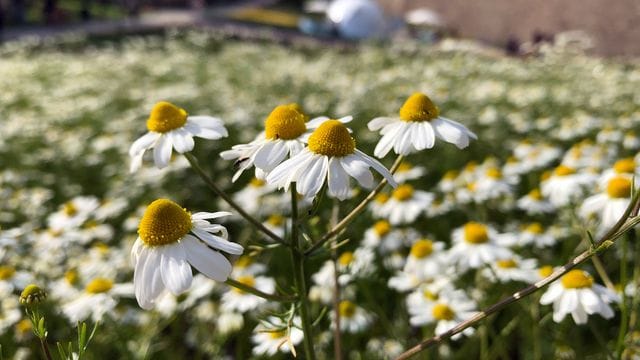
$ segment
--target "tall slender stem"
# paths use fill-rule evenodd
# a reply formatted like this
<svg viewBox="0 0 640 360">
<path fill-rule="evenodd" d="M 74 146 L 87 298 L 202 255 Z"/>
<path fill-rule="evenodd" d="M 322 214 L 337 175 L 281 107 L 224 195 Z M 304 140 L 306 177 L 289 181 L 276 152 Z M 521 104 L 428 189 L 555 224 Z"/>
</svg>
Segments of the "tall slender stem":
<svg viewBox="0 0 640 360">
<path fill-rule="evenodd" d="M 635 194 L 625 212 L 618 222 L 589 249 L 580 254 L 561 267 L 555 270 L 552 274 L 536 283 L 521 290 L 491 305 L 484 310 L 442 334 L 425 340 L 401 354 L 395 360 L 402 360 L 407 359 L 432 346 L 454 335 L 479 322 L 490 315 L 499 311 L 511 304 L 541 289 L 550 283 L 556 280 L 568 272 L 575 267 L 591 258 L 594 255 L 612 246 L 615 240 L 627 232 L 631 230 L 640 223 L 640 217 L 630 217 L 640 202 L 640 196 Z"/>
<path fill-rule="evenodd" d="M 339 277 L 337 249 L 333 247 L 332 252 L 332 258 L 334 269 L 334 286 L 333 301 L 334 321 L 335 325 L 334 332 L 334 360 L 342 360 L 341 324 L 340 307 L 340 303 L 341 299 Z M 339 203 L 335 200 L 332 210 L 330 226 L 333 227 L 337 222 L 339 214 Z"/>
<path fill-rule="evenodd" d="M 200 166 L 194 155 L 190 153 L 185 153 L 184 155 L 189 162 L 191 166 L 213 192 L 214 192 L 219 196 L 255 227 L 273 240 L 283 245 L 288 246 L 288 244 L 279 236 L 265 226 L 259 221 L 249 214 L 229 196 L 223 191 L 218 186 L 206 173 Z"/>
<path fill-rule="evenodd" d="M 350 212 L 345 218 L 337 224 L 319 240 L 310 247 L 303 253 L 306 257 L 311 254 L 319 248 L 325 243 L 339 234 L 348 224 L 352 222 L 381 191 L 387 183 L 387 179 L 382 179 L 376 188 L 369 193 L 367 197 Z M 401 163 L 404 157 L 400 154 L 396 159 L 390 171 L 393 175 Z"/>
<path fill-rule="evenodd" d="M 297 300 L 297 298 L 292 296 L 287 295 L 283 295 L 271 294 L 263 292 L 251 286 L 242 283 L 233 279 L 229 278 L 224 282 L 228 285 L 234 287 L 238 289 L 265 299 L 274 301 L 283 302 L 293 302 Z"/>
<path fill-rule="evenodd" d="M 53 360 L 53 358 L 49 349 L 48 345 L 46 341 L 46 338 L 42 337 L 39 338 L 42 350 L 47 360 Z"/>
<path fill-rule="evenodd" d="M 624 292 L 625 286 L 627 283 L 627 245 L 628 241 L 624 237 L 621 241 L 622 243 L 622 255 L 620 261 L 620 283 L 622 287 L 620 307 L 621 314 L 620 323 L 620 327 L 616 345 L 616 358 L 621 360 L 625 346 L 624 342 L 628 327 L 628 316 L 629 314 L 627 304 L 627 300 Z M 631 237 L 634 230 L 632 230 L 627 234 L 628 240 L 632 240 Z"/>
<path fill-rule="evenodd" d="M 294 274 L 294 282 L 298 293 L 298 297 L 302 329 L 304 334 L 303 344 L 306 360 L 315 360 L 315 355 L 313 347 L 313 334 L 310 315 L 309 304 L 306 285 L 306 278 L 303 257 L 300 251 L 298 224 L 298 209 L 296 184 L 293 183 L 291 189 L 291 229 L 290 233 L 291 239 L 290 244 L 290 248 L 292 263 Z"/>
</svg>

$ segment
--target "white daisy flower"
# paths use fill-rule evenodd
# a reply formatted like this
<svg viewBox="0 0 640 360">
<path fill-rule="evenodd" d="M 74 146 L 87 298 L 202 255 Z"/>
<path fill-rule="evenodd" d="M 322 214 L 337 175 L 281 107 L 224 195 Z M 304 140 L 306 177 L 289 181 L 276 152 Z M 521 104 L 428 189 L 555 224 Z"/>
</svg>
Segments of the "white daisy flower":
<svg viewBox="0 0 640 360">
<path fill-rule="evenodd" d="M 381 163 L 356 149 L 354 140 L 351 136 L 348 129 L 338 120 L 326 120 L 308 137 L 308 147 L 276 167 L 267 177 L 267 181 L 287 191 L 291 183 L 295 182 L 297 186 L 297 192 L 307 198 L 315 196 L 327 181 L 329 196 L 344 200 L 350 196 L 349 176 L 354 177 L 364 188 L 373 188 L 374 180 L 369 168 L 373 168 L 385 178 L 391 186 L 395 187 L 396 183 L 391 174 Z"/>
<path fill-rule="evenodd" d="M 270 206 L 265 206 L 266 202 L 264 196 L 274 191 L 276 188 L 268 184 L 263 180 L 254 177 L 243 189 L 233 194 L 233 199 L 249 213 L 252 214 L 260 214 L 265 212 L 266 208 L 270 208 Z"/>
<path fill-rule="evenodd" d="M 456 265 L 460 270 L 464 271 L 470 268 L 475 269 L 498 260 L 509 258 L 512 256 L 512 252 L 507 248 L 499 245 L 500 236 L 495 230 L 483 224 L 475 222 L 469 222 L 463 226 L 453 231 L 452 237 L 454 244 L 448 253 L 450 262 Z"/>
<path fill-rule="evenodd" d="M 436 323 L 435 335 L 440 335 L 476 314 L 476 305 L 474 301 L 469 299 L 467 295 L 461 290 L 445 290 L 435 294 L 424 294 L 425 301 L 420 305 L 408 306 L 408 310 L 411 316 L 410 321 L 411 325 L 415 326 Z M 471 328 L 467 328 L 461 333 L 455 335 L 451 338 L 456 340 L 463 334 L 467 336 L 472 335 L 475 329 Z"/>
<path fill-rule="evenodd" d="M 437 185 L 438 189 L 445 193 L 453 192 L 462 182 L 458 177 L 460 173 L 456 170 L 448 170 L 443 176 Z"/>
<path fill-rule="evenodd" d="M 556 237 L 551 233 L 545 230 L 543 226 L 538 222 L 534 222 L 525 226 L 522 230 L 519 235 L 518 245 L 523 246 L 533 244 L 537 248 L 541 248 L 555 245 L 557 241 Z"/>
<path fill-rule="evenodd" d="M 413 243 L 413 244 L 403 270 L 406 273 L 412 274 L 422 281 L 430 280 L 442 273 L 444 265 L 443 256 L 444 243 L 440 242 L 434 242 L 428 239 L 420 239 Z"/>
<path fill-rule="evenodd" d="M 528 283 L 533 283 L 538 280 L 537 267 L 537 263 L 535 259 L 521 259 L 515 255 L 514 257 L 506 259 L 498 260 L 490 264 L 490 268 L 483 268 L 482 275 L 489 280 L 504 283 L 514 281 L 518 281 Z"/>
<path fill-rule="evenodd" d="M 374 151 L 374 155 L 380 158 L 385 157 L 392 148 L 397 155 L 406 155 L 434 147 L 436 137 L 453 144 L 461 149 L 468 146 L 470 138 L 477 140 L 477 136 L 463 125 L 452 120 L 439 116 L 439 110 L 429 97 L 421 93 L 414 93 L 405 102 L 399 112 L 399 117 L 395 118 L 385 117 L 379 117 L 372 120 L 368 123 L 369 130 L 374 131 L 380 130 L 381 138 Z"/>
<path fill-rule="evenodd" d="M 611 228 L 620 218 L 624 213 L 630 202 L 630 198 L 632 185 L 632 181 L 627 177 L 621 176 L 617 176 L 610 179 L 607 184 L 605 191 L 601 193 L 591 196 L 584 200 L 580 208 L 580 215 L 585 218 L 595 215 L 601 219 L 599 229 L 604 230 Z"/>
<path fill-rule="evenodd" d="M 338 309 L 340 314 L 340 329 L 342 332 L 357 333 L 362 331 L 369 327 L 369 326 L 373 321 L 373 316 L 363 309 L 363 308 L 348 300 L 344 300 L 339 303 Z M 332 323 L 332 328 L 335 328 L 335 314 L 332 310 L 330 316 Z"/>
<path fill-rule="evenodd" d="M 511 195 L 513 180 L 505 179 L 502 174 L 502 171 L 496 167 L 489 167 L 475 183 L 475 194 L 474 199 L 478 204 L 486 201 L 500 198 Z"/>
<path fill-rule="evenodd" d="M 221 300 L 221 309 L 225 311 L 231 311 L 243 313 L 253 310 L 266 303 L 267 300 L 234 287 L 222 295 Z M 247 274 L 235 278 L 236 281 L 259 290 L 266 293 L 273 293 L 275 290 L 275 281 L 271 278 L 263 276 L 255 276 Z"/>
<path fill-rule="evenodd" d="M 418 179 L 426 174 L 426 169 L 421 166 L 415 166 L 411 164 L 406 161 L 402 161 L 398 167 L 394 175 L 394 179 L 400 184 L 408 181 Z"/>
<path fill-rule="evenodd" d="M 600 186 L 604 188 L 611 179 L 615 177 L 625 177 L 631 180 L 635 177 L 636 186 L 640 185 L 640 179 L 636 174 L 640 173 L 640 168 L 633 157 L 617 160 L 614 164 L 612 168 L 604 171 L 600 177 L 598 182 Z"/>
<path fill-rule="evenodd" d="M 266 355 L 271 357 L 275 355 L 279 352 L 288 353 L 292 352 L 295 353 L 295 349 L 291 347 L 297 345 L 304 339 L 304 334 L 299 327 L 300 321 L 297 317 L 293 319 L 293 326 L 289 326 L 282 319 L 275 317 L 270 317 L 267 322 L 263 322 L 255 328 L 252 337 L 252 341 L 255 345 L 252 351 L 255 356 L 262 356 Z"/>
<path fill-rule="evenodd" d="M 62 311 L 72 324 L 85 320 L 90 317 L 95 322 L 101 320 L 104 314 L 108 314 L 112 316 L 118 302 L 117 299 L 121 296 L 132 296 L 134 292 L 132 283 L 114 284 L 112 280 L 106 278 L 98 277 L 90 281 L 86 286 L 83 293 L 79 294 L 71 301 L 62 305 Z"/>
<path fill-rule="evenodd" d="M 430 206 L 435 196 L 431 193 L 414 189 L 414 187 L 408 184 L 403 184 L 394 189 L 388 201 L 381 207 L 380 212 L 392 225 L 405 224 L 411 223 Z"/>
<path fill-rule="evenodd" d="M 194 136 L 209 139 L 218 139 L 229 135 L 222 121 L 218 118 L 207 116 L 189 116 L 185 110 L 165 101 L 161 101 L 155 104 L 146 123 L 148 132 L 133 143 L 129 150 L 131 161 L 130 171 L 135 172 L 140 168 L 143 155 L 147 150 L 154 149 L 154 160 L 156 167 L 163 168 L 167 166 L 170 160 L 173 148 L 180 154 L 191 151 L 194 147 Z"/>
<path fill-rule="evenodd" d="M 339 281 L 342 285 L 348 283 L 354 279 L 361 278 L 365 278 L 371 275 L 375 272 L 376 268 L 374 261 L 375 259 L 375 253 L 369 248 L 365 247 L 361 247 L 353 251 L 344 251 L 339 257 L 337 263 L 339 274 Z"/>
<path fill-rule="evenodd" d="M 541 183 L 541 193 L 550 200 L 553 205 L 560 207 L 568 204 L 578 199 L 584 192 L 584 187 L 589 185 L 596 181 L 594 174 L 583 172 L 577 173 L 575 169 L 569 167 L 564 165 L 560 165 L 554 170 L 552 175 Z"/>
<path fill-rule="evenodd" d="M 235 145 L 229 150 L 221 152 L 220 156 L 226 160 L 236 159 L 238 169 L 232 179 L 234 183 L 245 170 L 255 165 L 255 174 L 257 178 L 261 179 L 288 157 L 292 157 L 300 152 L 305 146 L 302 137 L 313 124 L 317 127 L 319 120 L 315 119 L 307 124 L 308 117 L 297 103 L 283 105 L 279 105 L 269 114 L 265 121 L 265 131 L 261 132 L 252 143 Z"/>
<path fill-rule="evenodd" d="M 555 211 L 556 207 L 542 196 L 541 191 L 537 188 L 535 188 L 526 195 L 517 200 L 517 206 L 518 208 L 525 211 L 531 215 L 550 213 Z"/>
<path fill-rule="evenodd" d="M 77 196 L 62 205 L 59 210 L 48 217 L 47 222 L 50 229 L 55 232 L 78 228 L 83 225 L 100 205 L 98 199 L 92 196 Z"/>
<path fill-rule="evenodd" d="M 148 206 L 139 224 L 139 235 L 132 249 L 132 257 L 134 264 L 134 285 L 136 298 L 142 309 L 151 309 L 156 301 L 166 289 L 176 296 L 190 289 L 192 281 L 191 265 L 208 277 L 217 281 L 226 281 L 232 269 L 230 262 L 219 251 L 235 255 L 243 254 L 243 246 L 227 241 L 228 233 L 223 225 L 211 224 L 208 220 L 230 215 L 228 212 L 200 212 L 192 214 L 170 200 L 158 198 Z"/>
<path fill-rule="evenodd" d="M 553 320 L 558 323 L 562 321 L 567 314 L 571 314 L 574 321 L 578 324 L 585 324 L 588 319 L 588 315 L 592 315 L 597 313 L 607 319 L 613 318 L 614 314 L 613 310 L 609 304 L 620 301 L 619 297 L 615 292 L 595 283 L 590 274 L 585 271 L 574 269 L 565 274 L 560 280 L 552 283 L 540 299 L 541 305 L 547 305 L 553 303 Z"/>
<path fill-rule="evenodd" d="M 406 235 L 404 231 L 397 229 L 393 229 L 390 223 L 386 220 L 380 220 L 375 222 L 373 226 L 365 231 L 364 235 L 363 246 L 374 249 L 381 254 L 387 254 L 395 251 L 401 248 L 405 243 Z"/>
</svg>

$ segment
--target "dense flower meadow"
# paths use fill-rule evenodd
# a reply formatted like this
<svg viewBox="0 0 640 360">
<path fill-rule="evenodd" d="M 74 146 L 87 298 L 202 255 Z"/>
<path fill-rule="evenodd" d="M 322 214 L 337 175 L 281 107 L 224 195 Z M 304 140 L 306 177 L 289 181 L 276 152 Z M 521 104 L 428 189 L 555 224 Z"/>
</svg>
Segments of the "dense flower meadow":
<svg viewBox="0 0 640 360">
<path fill-rule="evenodd" d="M 89 42 L 82 39 L 13 42 L 0 46 L 0 304 L 0 358 L 32 359 L 46 355 L 96 359 L 263 358 L 392 359 L 424 340 L 440 334 L 447 337 L 418 356 L 441 358 L 528 359 L 636 358 L 640 356 L 640 259 L 633 212 L 625 226 L 622 222 L 634 204 L 640 160 L 640 67 L 637 61 L 613 61 L 588 56 L 568 45 L 549 46 L 531 58 L 509 58 L 471 42 L 446 40 L 432 47 L 406 41 L 331 49 L 305 43 L 287 47 L 268 41 L 241 42 L 202 31 Z M 514 303 L 454 334 L 447 331 L 515 293 Z M 525 287 L 536 291 L 523 296 Z"/>
</svg>

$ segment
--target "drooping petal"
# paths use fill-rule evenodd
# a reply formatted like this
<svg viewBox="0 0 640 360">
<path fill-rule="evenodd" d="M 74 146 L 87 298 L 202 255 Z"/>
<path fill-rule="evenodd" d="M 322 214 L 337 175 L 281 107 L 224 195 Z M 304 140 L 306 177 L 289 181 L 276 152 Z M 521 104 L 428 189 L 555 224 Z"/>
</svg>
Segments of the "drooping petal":
<svg viewBox="0 0 640 360">
<path fill-rule="evenodd" d="M 226 211 L 219 211 L 217 212 L 199 212 L 192 214 L 192 219 L 198 220 L 213 219 L 234 215 L 230 212 Z"/>
<path fill-rule="evenodd" d="M 169 291 L 174 295 L 178 295 L 186 291 L 190 288 L 192 281 L 192 272 L 190 267 L 186 260 L 186 255 L 181 243 L 176 243 L 159 247 L 158 251 L 162 254 L 161 257 L 160 271 L 162 278 L 162 280 Z"/>
<path fill-rule="evenodd" d="M 373 187 L 374 183 L 373 175 L 371 173 L 369 169 L 369 164 L 363 161 L 361 157 L 356 154 L 352 154 L 341 159 L 341 164 L 344 169 L 349 175 L 357 180 L 362 187 L 369 188 Z"/>
<path fill-rule="evenodd" d="M 143 153 L 148 149 L 152 147 L 155 142 L 161 135 L 160 133 L 152 132 L 147 132 L 146 134 L 136 140 L 131 146 L 129 150 L 129 156 L 135 156 L 141 153 Z"/>
<path fill-rule="evenodd" d="M 219 250 L 235 255 L 241 255 L 245 249 L 239 244 L 233 243 L 223 238 L 209 233 L 201 229 L 194 227 L 191 231 L 199 238 L 212 247 Z"/>
<path fill-rule="evenodd" d="M 165 134 L 159 138 L 154 148 L 154 160 L 155 164 L 158 168 L 162 168 L 166 167 L 169 163 L 171 157 L 172 147 L 172 142 L 170 137 Z"/>
<path fill-rule="evenodd" d="M 193 150 L 194 146 L 194 141 L 192 135 L 185 130 L 181 128 L 170 132 L 168 134 L 171 138 L 174 147 L 178 153 L 184 153 Z"/>
<path fill-rule="evenodd" d="M 341 158 L 333 158 L 329 159 L 328 178 L 328 187 L 329 195 L 337 198 L 341 200 L 348 198 L 349 194 L 349 182 L 347 174 L 341 165 Z"/>
<path fill-rule="evenodd" d="M 466 148 L 469 144 L 469 138 L 477 139 L 477 136 L 463 125 L 451 120 L 440 117 L 431 121 L 435 131 L 435 134 L 445 141 L 453 144 L 461 149 Z"/>
<path fill-rule="evenodd" d="M 307 197 L 315 196 L 321 188 L 327 176 L 328 166 L 328 158 L 325 156 L 320 156 L 316 155 L 311 163 L 306 167 L 306 171 L 299 176 L 297 184 L 297 192 Z"/>
<path fill-rule="evenodd" d="M 367 125 L 368 129 L 372 131 L 377 131 L 382 128 L 389 124 L 390 124 L 397 120 L 387 117 L 379 117 L 372 119 Z"/>
<path fill-rule="evenodd" d="M 156 249 L 150 248 L 144 248 L 140 253 L 137 263 L 134 269 L 134 280 L 135 294 L 139 305 L 144 309 L 148 310 L 153 308 L 155 301 L 160 295 L 164 291 L 165 287 L 161 277 L 160 270 L 161 254 L 158 253 Z"/>
<path fill-rule="evenodd" d="M 285 141 L 271 141 L 266 143 L 256 152 L 254 162 L 255 166 L 267 172 L 272 170 L 284 160 L 288 153 L 289 149 L 284 142 Z"/>
<path fill-rule="evenodd" d="M 226 281 L 232 270 L 232 267 L 229 261 L 220 253 L 209 248 L 194 237 L 190 235 L 186 235 L 184 239 L 182 240 L 187 257 L 187 261 L 203 274 L 212 279 L 221 282 Z"/>
<path fill-rule="evenodd" d="M 389 185 L 393 187 L 397 187 L 397 183 L 388 169 L 378 161 L 371 157 L 356 149 L 355 152 L 360 158 L 363 161 L 368 164 L 381 175 L 386 179 Z"/>
</svg>

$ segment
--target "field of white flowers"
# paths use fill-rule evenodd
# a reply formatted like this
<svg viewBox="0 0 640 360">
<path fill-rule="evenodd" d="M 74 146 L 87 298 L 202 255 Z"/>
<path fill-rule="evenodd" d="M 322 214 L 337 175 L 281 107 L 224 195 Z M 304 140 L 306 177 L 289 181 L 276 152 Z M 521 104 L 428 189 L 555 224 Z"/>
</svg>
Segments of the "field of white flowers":
<svg viewBox="0 0 640 360">
<path fill-rule="evenodd" d="M 597 59 L 563 47 L 549 47 L 539 56 L 525 59 L 504 57 L 471 43 L 448 40 L 432 48 L 407 41 L 343 49 L 228 40 L 203 31 L 85 43 L 80 39 L 8 43 L 0 47 L 0 359 L 72 356 L 91 359 L 275 358 L 362 359 L 394 358 L 433 335 L 453 335 L 416 355 L 423 358 L 542 359 L 631 359 L 640 357 L 640 249 L 630 217 L 622 235 L 608 232 L 625 213 L 634 196 L 634 177 L 640 168 L 640 62 Z M 233 145 L 280 139 L 265 122 L 276 106 L 294 103 L 291 109 L 309 121 L 301 127 L 309 136 L 291 148 L 292 159 L 276 169 L 274 150 L 262 158 Z M 405 102 L 414 93 L 426 93 L 438 108 L 425 119 L 407 121 Z M 527 286 L 534 294 L 519 293 L 508 306 L 454 335 L 450 329 Z M 132 144 L 152 129 L 174 142 L 143 153 Z M 329 156 L 329 181 L 319 168 L 294 162 L 296 152 Z M 86 350 L 78 346 L 77 322 L 99 325 Z M 188 111 L 187 123 L 160 124 L 151 109 L 166 115 Z M 168 136 L 162 125 L 197 135 L 192 152 L 187 137 Z M 330 124 L 334 130 L 348 127 L 352 132 L 329 133 L 319 116 L 351 122 Z M 382 124 L 425 124 L 404 133 L 390 128 L 380 131 Z M 443 130 L 438 115 L 464 125 Z M 384 177 L 391 180 L 388 168 L 395 172 L 395 181 L 369 193 Z M 220 191 L 233 200 L 256 224 L 222 199 Z M 303 197 L 279 190 L 294 181 Z M 563 266 L 576 257 L 583 262 L 572 270 Z M 538 290 L 542 280 L 555 276 L 559 279 Z M 246 170 L 232 183 L 234 173 L 245 166 Z M 187 230 L 178 229 L 186 213 Z"/>
</svg>

